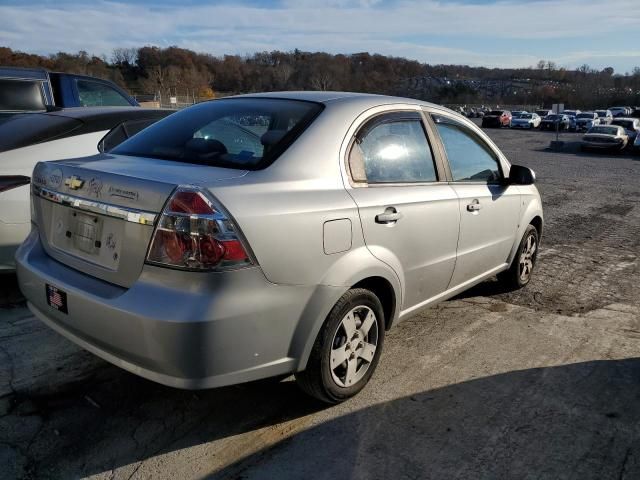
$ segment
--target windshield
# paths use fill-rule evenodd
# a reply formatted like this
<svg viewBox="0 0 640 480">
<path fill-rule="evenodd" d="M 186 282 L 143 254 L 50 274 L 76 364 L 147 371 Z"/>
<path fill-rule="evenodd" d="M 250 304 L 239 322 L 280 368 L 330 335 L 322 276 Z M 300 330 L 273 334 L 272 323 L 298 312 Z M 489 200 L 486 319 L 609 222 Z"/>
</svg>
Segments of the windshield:
<svg viewBox="0 0 640 480">
<path fill-rule="evenodd" d="M 605 117 L 607 116 L 607 112 L 602 110 L 598 111 L 596 111 L 597 115 L 600 117 Z"/>
<path fill-rule="evenodd" d="M 205 102 L 178 112 L 144 130 L 110 152 L 116 154 L 166 159 L 182 162 L 241 169 L 257 169 L 264 168 L 273 162 L 308 126 L 322 110 L 322 104 L 303 101 L 267 98 L 236 98 Z"/>
<path fill-rule="evenodd" d="M 610 123 L 613 125 L 617 125 L 622 127 L 626 129 L 632 130 L 634 127 L 634 122 L 629 120 L 615 120 Z"/>
<path fill-rule="evenodd" d="M 614 127 L 604 126 L 595 126 L 590 129 L 589 132 L 590 133 L 604 134 L 615 135 L 618 133 L 618 128 Z"/>
<path fill-rule="evenodd" d="M 557 120 L 561 119 L 561 116 L 556 114 L 550 114 L 545 117 L 545 120 Z"/>
<path fill-rule="evenodd" d="M 593 119 L 594 117 L 593 113 L 582 113 L 578 115 L 577 118 L 584 119 Z"/>
</svg>

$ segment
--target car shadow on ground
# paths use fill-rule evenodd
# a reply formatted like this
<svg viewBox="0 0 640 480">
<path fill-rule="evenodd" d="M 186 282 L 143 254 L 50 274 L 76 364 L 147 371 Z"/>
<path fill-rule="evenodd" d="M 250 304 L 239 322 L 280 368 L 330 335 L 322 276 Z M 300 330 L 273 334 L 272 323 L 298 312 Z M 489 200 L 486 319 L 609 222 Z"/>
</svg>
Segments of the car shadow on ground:
<svg viewBox="0 0 640 480">
<path fill-rule="evenodd" d="M 473 479 L 520 478 L 631 479 L 640 477 L 640 360 L 635 359 L 599 361 L 517 371 L 475 379 L 368 407 L 325 422 L 285 440 L 270 448 L 243 459 L 224 470 L 213 474 L 211 478 L 274 479 L 304 478 L 325 479 L 380 479 L 403 478 L 413 479 L 468 478 Z"/>
</svg>

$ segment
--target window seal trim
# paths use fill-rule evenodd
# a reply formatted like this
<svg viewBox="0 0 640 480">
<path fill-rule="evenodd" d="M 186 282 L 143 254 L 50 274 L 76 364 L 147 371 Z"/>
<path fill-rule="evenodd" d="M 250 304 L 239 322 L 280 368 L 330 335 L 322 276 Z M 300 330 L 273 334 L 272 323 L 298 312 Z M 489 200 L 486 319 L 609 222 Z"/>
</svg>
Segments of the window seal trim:
<svg viewBox="0 0 640 480">
<path fill-rule="evenodd" d="M 344 162 L 345 168 L 350 184 L 353 188 L 366 188 L 371 187 L 378 188 L 382 187 L 421 186 L 440 185 L 448 181 L 444 176 L 441 167 L 439 153 L 436 149 L 434 143 L 431 139 L 429 129 L 425 121 L 425 116 L 423 112 L 419 110 L 407 109 L 395 109 L 379 112 L 374 114 L 362 121 L 351 138 L 349 142 L 346 150 Z M 420 123 L 426 141 L 429 147 L 436 176 L 436 180 L 429 182 L 420 181 L 412 182 L 379 182 L 359 181 L 354 180 L 351 173 L 350 162 L 350 156 L 353 146 L 357 141 L 361 131 L 365 130 L 369 131 L 379 125 L 390 122 L 404 121 L 416 121 Z"/>
<path fill-rule="evenodd" d="M 423 109 L 428 122 L 432 127 L 438 140 L 439 146 L 441 149 L 447 172 L 448 179 L 448 183 L 452 185 L 489 185 L 498 186 L 506 184 L 507 176 L 505 173 L 505 167 L 502 156 L 492 145 L 487 142 L 471 128 L 455 118 L 456 117 L 445 112 L 428 109 Z M 498 166 L 501 177 L 500 181 L 495 182 L 467 181 L 454 180 L 449 159 L 444 144 L 432 115 L 438 115 L 450 120 L 453 124 L 465 129 L 476 139 L 486 146 L 492 154 Z"/>
</svg>

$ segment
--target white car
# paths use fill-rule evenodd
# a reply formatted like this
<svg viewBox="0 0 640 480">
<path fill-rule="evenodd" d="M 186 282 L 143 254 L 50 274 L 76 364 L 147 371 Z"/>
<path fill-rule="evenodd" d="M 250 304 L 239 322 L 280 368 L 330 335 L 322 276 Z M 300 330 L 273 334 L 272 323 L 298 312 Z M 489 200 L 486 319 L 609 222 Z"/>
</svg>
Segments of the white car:
<svg viewBox="0 0 640 480">
<path fill-rule="evenodd" d="M 600 125 L 609 125 L 613 119 L 613 116 L 610 110 L 606 109 L 608 110 L 596 110 L 595 112 L 598 116 L 600 120 Z"/>
<path fill-rule="evenodd" d="M 530 129 L 539 127 L 542 119 L 538 114 L 534 113 L 521 113 L 517 115 L 513 113 L 511 124 L 511 128 L 519 128 Z"/>
<path fill-rule="evenodd" d="M 27 236 L 30 229 L 29 184 L 33 169 L 38 162 L 88 156 L 108 150 L 152 123 L 168 115 L 171 110 L 147 109 L 136 107 L 103 107 L 97 108 L 79 107 L 50 112 L 18 114 L 3 118 L 0 124 L 0 271 L 9 271 L 15 269 L 13 256 L 17 248 Z M 50 175 L 57 175 L 55 170 Z"/>
<path fill-rule="evenodd" d="M 616 125 L 621 127 L 625 129 L 625 132 L 629 138 L 629 143 L 633 143 L 640 132 L 640 119 L 635 118 L 615 117 L 611 123 L 611 125 Z"/>
</svg>

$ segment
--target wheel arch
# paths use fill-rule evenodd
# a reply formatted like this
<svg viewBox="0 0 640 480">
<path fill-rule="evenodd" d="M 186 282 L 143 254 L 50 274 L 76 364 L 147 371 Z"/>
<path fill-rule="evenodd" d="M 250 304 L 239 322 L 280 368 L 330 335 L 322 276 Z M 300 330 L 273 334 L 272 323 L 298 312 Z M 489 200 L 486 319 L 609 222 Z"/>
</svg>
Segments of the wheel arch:
<svg viewBox="0 0 640 480">
<path fill-rule="evenodd" d="M 304 370 L 310 354 L 321 328 L 331 310 L 345 292 L 353 288 L 365 288 L 377 295 L 382 304 L 385 317 L 385 329 L 389 329 L 397 320 L 402 302 L 402 293 L 400 280 L 394 270 L 385 263 L 372 256 L 365 247 L 360 253 L 354 252 L 354 257 L 345 264 L 340 265 L 339 269 L 343 273 L 350 273 L 337 282 L 337 275 L 327 275 L 323 284 L 331 288 L 332 294 L 330 298 L 324 295 L 318 297 L 312 296 L 303 313 L 291 340 L 289 356 L 298 360 L 297 371 Z M 350 264 L 353 268 L 345 269 Z M 357 260 L 359 264 L 352 264 Z"/>
</svg>

